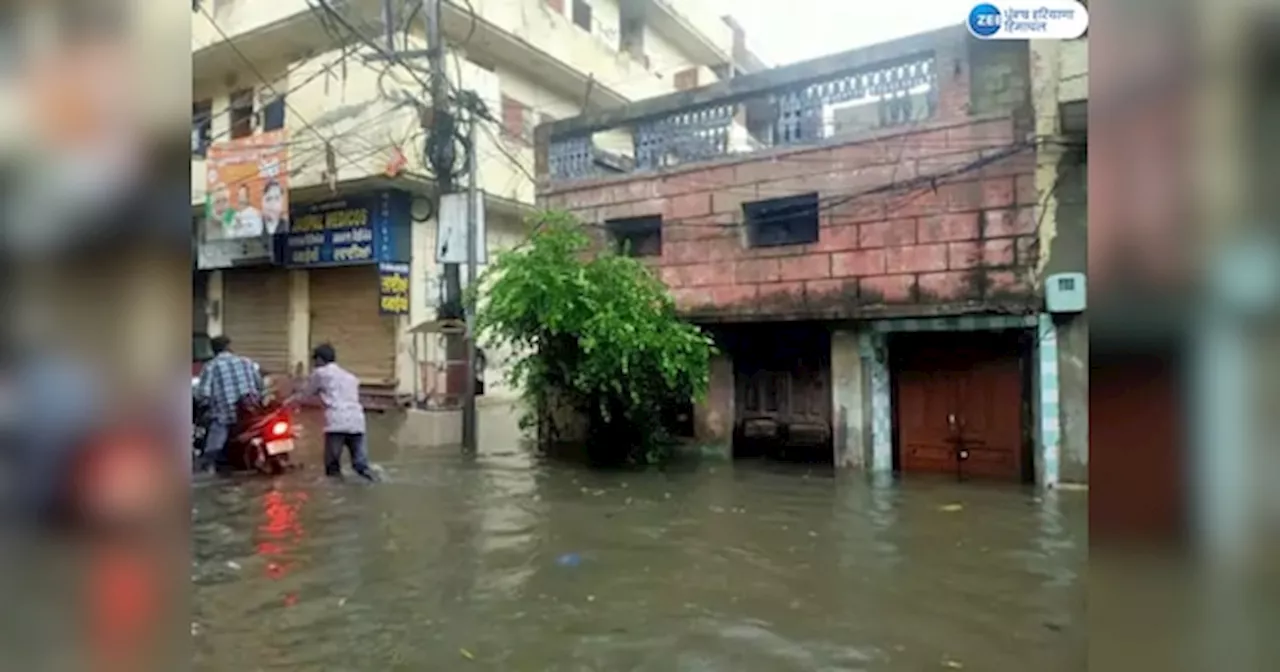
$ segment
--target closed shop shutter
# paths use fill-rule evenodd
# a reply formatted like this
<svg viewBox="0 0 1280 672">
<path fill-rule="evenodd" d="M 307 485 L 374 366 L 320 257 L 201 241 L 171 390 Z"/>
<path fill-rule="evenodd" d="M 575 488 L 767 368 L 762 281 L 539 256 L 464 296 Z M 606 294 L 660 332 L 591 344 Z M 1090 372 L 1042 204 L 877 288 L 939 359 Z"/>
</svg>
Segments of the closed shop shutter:
<svg viewBox="0 0 1280 672">
<path fill-rule="evenodd" d="M 207 333 L 208 327 L 208 272 L 198 272 L 193 274 L 192 311 L 192 320 L 193 334 L 202 334 Z"/>
<path fill-rule="evenodd" d="M 389 385 L 395 383 L 397 330 L 397 319 L 380 313 L 379 278 L 376 266 L 362 266 L 311 270 L 309 274 L 311 315 L 311 347 L 327 342 L 335 348 L 339 363 L 358 377 L 365 385 Z"/>
<path fill-rule="evenodd" d="M 223 333 L 231 338 L 234 351 L 259 363 L 265 374 L 281 375 L 290 373 L 289 344 L 290 284 L 288 271 L 281 269 L 237 269 L 223 271 Z"/>
</svg>

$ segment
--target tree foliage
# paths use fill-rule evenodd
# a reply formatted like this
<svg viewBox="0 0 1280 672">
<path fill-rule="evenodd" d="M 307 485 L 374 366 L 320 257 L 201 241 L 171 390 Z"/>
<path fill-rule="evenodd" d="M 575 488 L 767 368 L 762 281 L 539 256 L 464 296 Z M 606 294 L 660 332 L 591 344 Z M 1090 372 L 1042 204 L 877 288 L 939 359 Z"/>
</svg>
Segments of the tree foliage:
<svg viewBox="0 0 1280 672">
<path fill-rule="evenodd" d="M 668 403 L 701 398 L 707 390 L 712 340 L 697 327 L 680 320 L 664 285 L 638 260 L 607 251 L 592 252 L 591 239 L 571 215 L 547 211 L 534 218 L 535 233 L 524 246 L 499 255 L 482 280 L 486 295 L 477 310 L 477 331 L 488 347 L 508 349 L 516 355 L 509 376 L 535 414 L 525 421 L 542 419 L 553 404 L 563 404 L 587 420 L 591 447 L 598 457 L 621 459 L 649 459 L 662 434 L 661 418 Z"/>
</svg>

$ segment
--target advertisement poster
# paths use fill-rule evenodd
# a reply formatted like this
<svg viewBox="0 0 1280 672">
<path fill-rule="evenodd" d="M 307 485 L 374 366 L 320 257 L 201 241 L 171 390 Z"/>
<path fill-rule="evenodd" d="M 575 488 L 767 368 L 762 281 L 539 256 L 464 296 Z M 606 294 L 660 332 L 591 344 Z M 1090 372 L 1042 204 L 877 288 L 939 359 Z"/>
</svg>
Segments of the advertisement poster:
<svg viewBox="0 0 1280 672">
<path fill-rule="evenodd" d="M 279 130 L 211 144 L 206 157 L 207 189 L 205 239 L 209 241 L 262 238 L 278 233 L 288 233 L 288 146 L 285 131 Z"/>
<path fill-rule="evenodd" d="M 409 315 L 409 299 L 410 267 L 409 263 L 396 263 L 384 262 L 379 264 L 379 273 L 380 287 L 379 291 L 380 303 L 380 313 L 386 315 Z"/>
</svg>

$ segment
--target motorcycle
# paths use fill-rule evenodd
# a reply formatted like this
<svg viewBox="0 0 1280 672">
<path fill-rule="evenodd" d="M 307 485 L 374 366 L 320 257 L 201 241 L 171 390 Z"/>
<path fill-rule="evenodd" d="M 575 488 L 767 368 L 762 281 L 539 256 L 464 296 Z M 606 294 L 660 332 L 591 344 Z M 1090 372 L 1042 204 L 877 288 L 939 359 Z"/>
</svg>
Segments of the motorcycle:
<svg viewBox="0 0 1280 672">
<path fill-rule="evenodd" d="M 234 472 L 257 472 L 269 475 L 280 475 L 297 466 L 292 463 L 291 456 L 295 449 L 296 429 L 290 409 L 277 401 L 245 397 L 237 407 L 237 423 L 230 431 L 224 451 L 225 467 Z M 194 400 L 193 449 L 198 461 L 203 452 L 209 420 L 208 404 L 198 398 Z"/>
</svg>

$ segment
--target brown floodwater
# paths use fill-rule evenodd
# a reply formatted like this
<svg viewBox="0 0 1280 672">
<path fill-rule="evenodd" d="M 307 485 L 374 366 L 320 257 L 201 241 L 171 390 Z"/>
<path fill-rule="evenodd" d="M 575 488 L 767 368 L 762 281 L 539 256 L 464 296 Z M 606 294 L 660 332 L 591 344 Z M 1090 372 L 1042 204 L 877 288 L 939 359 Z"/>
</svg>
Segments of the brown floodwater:
<svg viewBox="0 0 1280 672">
<path fill-rule="evenodd" d="M 392 440 L 396 417 L 371 419 L 371 455 L 387 476 L 383 483 L 331 482 L 320 476 L 318 447 L 302 449 L 310 468 L 275 479 L 200 480 L 194 488 L 193 635 L 197 670 L 427 670 L 700 671 L 957 670 L 1054 672 L 1085 669 L 1086 495 L 1025 488 L 945 480 L 870 481 L 862 475 L 818 468 L 702 460 L 658 470 L 603 472 L 539 459 L 505 431 L 489 431 L 477 457 Z"/>
</svg>

